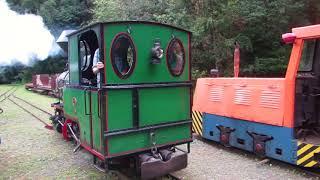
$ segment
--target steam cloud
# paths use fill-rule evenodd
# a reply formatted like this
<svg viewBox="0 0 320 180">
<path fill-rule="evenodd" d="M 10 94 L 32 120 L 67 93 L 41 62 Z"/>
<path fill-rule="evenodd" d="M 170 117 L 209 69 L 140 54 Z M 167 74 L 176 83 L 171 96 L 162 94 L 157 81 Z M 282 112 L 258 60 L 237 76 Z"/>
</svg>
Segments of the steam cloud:
<svg viewBox="0 0 320 180">
<path fill-rule="evenodd" d="M 11 10 L 5 0 L 0 0 L 0 65 L 9 65 L 13 62 L 18 61 L 26 65 L 32 60 L 37 59 L 42 60 L 46 58 L 50 55 L 55 55 L 59 53 L 59 49 L 56 43 L 54 38 L 44 24 L 42 17 L 32 14 L 19 14 Z"/>
</svg>

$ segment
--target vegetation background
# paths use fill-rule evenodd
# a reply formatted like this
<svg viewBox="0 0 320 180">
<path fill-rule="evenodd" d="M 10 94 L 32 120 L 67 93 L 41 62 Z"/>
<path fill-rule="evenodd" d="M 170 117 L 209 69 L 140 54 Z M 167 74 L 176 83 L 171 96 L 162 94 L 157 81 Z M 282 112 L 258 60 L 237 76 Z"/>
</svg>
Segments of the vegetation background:
<svg viewBox="0 0 320 180">
<path fill-rule="evenodd" d="M 281 34 L 291 31 L 291 28 L 320 23 L 320 0 L 314 0 L 7 0 L 12 9 L 20 13 L 32 13 L 42 16 L 47 26 L 54 35 L 58 36 L 63 29 L 79 28 L 97 21 L 132 20 L 146 20 L 164 23 L 184 28 L 193 32 L 192 46 L 193 70 L 193 78 L 207 75 L 210 69 L 217 68 L 223 76 L 229 76 L 233 73 L 233 59 L 234 41 L 239 42 L 241 49 L 241 76 L 262 76 L 267 77 L 283 76 L 287 65 L 290 46 L 281 46 L 280 41 Z M 30 81 L 32 73 L 49 73 L 62 72 L 64 68 L 65 58 L 59 56 L 49 58 L 43 61 L 35 61 L 32 66 L 27 67 L 17 63 L 9 67 L 0 67 L 0 83 L 6 83 L 16 81 Z"/>
</svg>

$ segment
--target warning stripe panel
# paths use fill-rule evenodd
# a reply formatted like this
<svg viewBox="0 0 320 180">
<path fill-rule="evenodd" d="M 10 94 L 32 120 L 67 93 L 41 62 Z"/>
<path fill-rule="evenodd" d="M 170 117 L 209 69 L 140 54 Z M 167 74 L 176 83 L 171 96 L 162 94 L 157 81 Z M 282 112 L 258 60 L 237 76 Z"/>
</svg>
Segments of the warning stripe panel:
<svg viewBox="0 0 320 180">
<path fill-rule="evenodd" d="M 195 116 L 193 115 L 192 114 L 193 121 L 192 125 L 193 129 L 193 132 L 197 133 L 195 134 L 200 134 L 201 130 L 199 126 L 198 127 L 198 123 L 197 122 L 196 124 L 197 120 L 195 120 Z"/>
<path fill-rule="evenodd" d="M 192 128 L 193 132 L 195 132 L 197 134 L 202 136 L 203 127 L 202 126 L 202 113 L 198 111 L 192 111 Z"/>
<path fill-rule="evenodd" d="M 298 150 L 297 151 L 297 165 L 305 167 L 319 167 L 320 163 L 318 161 L 315 157 L 315 154 L 320 153 L 320 146 L 315 145 L 311 144 L 304 143 L 302 142 L 298 142 L 297 145 Z"/>
</svg>

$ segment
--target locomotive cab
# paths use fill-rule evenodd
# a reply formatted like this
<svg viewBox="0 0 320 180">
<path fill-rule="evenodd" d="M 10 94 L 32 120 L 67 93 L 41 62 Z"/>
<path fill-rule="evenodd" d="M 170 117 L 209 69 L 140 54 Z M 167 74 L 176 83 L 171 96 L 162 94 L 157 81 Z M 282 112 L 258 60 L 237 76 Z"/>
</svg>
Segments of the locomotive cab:
<svg viewBox="0 0 320 180">
<path fill-rule="evenodd" d="M 68 35 L 69 46 L 68 50 L 69 72 L 69 81 L 63 91 L 63 118 L 56 122 L 62 125 L 62 134 L 65 139 L 75 141 L 78 147 L 82 147 L 93 154 L 95 163 L 103 166 L 108 169 L 118 166 L 127 165 L 133 162 L 134 166 L 143 179 L 153 178 L 187 167 L 187 152 L 180 150 L 175 146 L 185 144 L 189 153 L 189 144 L 192 140 L 191 127 L 191 97 L 190 48 L 191 32 L 172 26 L 150 22 L 136 21 L 126 21 L 124 22 L 115 22 L 97 23 L 79 30 Z M 102 62 L 105 66 L 96 73 L 92 71 L 97 62 Z"/>
</svg>

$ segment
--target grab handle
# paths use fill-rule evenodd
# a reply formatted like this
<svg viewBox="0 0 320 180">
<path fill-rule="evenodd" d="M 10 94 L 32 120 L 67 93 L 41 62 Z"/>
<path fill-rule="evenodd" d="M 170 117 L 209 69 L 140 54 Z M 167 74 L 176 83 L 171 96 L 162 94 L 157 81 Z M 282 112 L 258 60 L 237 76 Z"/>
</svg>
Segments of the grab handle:
<svg viewBox="0 0 320 180">
<path fill-rule="evenodd" d="M 84 103 L 85 109 L 84 107 L 85 111 L 85 115 L 90 115 L 90 111 L 88 114 L 87 107 L 87 90 L 89 89 L 85 88 L 84 91 Z M 89 92 L 90 94 L 90 91 Z"/>
<path fill-rule="evenodd" d="M 98 89 L 97 96 L 98 100 L 97 98 L 98 106 L 98 116 L 100 119 L 101 110 L 100 106 L 101 108 L 101 106 L 100 102 L 101 103 L 100 99 L 102 98 L 100 98 L 101 94 L 101 89 Z"/>
</svg>

